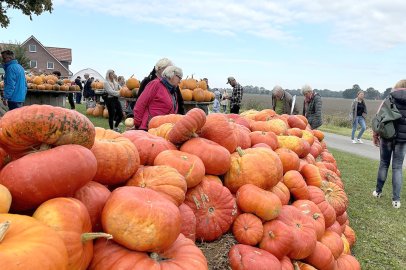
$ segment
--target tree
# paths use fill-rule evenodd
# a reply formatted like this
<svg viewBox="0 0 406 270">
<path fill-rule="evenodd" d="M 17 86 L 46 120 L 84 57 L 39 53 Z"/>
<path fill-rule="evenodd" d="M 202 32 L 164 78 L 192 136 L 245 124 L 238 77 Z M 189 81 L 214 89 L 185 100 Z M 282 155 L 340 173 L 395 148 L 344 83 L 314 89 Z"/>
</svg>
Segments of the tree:
<svg viewBox="0 0 406 270">
<path fill-rule="evenodd" d="M 365 94 L 365 98 L 367 99 L 371 99 L 375 100 L 380 98 L 380 94 L 378 90 L 376 90 L 372 87 L 370 87 L 366 90 Z"/>
<path fill-rule="evenodd" d="M 358 84 L 354 84 L 352 88 L 351 89 L 347 89 L 343 91 L 343 95 L 342 93 L 343 98 L 350 99 L 354 99 L 357 95 L 357 94 L 361 89 L 359 85 Z"/>
<path fill-rule="evenodd" d="M 26 52 L 25 48 L 21 46 L 21 44 L 17 42 L 13 43 L 10 42 L 9 44 L 5 44 L 2 46 L 0 46 L 0 50 L 2 51 L 6 50 L 10 50 L 14 52 L 15 58 L 19 63 L 19 64 L 23 66 L 24 69 L 29 69 L 30 67 L 30 59 L 26 56 Z"/>
<path fill-rule="evenodd" d="M 40 1 L 28 0 L 19 1 L 17 0 L 6 0 L 0 2 L 0 27 L 5 28 L 10 24 L 10 20 L 6 13 L 8 9 L 12 8 L 13 9 L 17 9 L 21 10 L 23 14 L 29 16 L 32 21 L 32 14 L 39 15 L 46 11 L 52 12 L 53 8 L 52 7 L 52 0 L 38 0 Z"/>
<path fill-rule="evenodd" d="M 383 94 L 382 93 L 382 97 L 383 99 L 387 97 L 392 90 L 392 88 L 387 88 Z"/>
</svg>

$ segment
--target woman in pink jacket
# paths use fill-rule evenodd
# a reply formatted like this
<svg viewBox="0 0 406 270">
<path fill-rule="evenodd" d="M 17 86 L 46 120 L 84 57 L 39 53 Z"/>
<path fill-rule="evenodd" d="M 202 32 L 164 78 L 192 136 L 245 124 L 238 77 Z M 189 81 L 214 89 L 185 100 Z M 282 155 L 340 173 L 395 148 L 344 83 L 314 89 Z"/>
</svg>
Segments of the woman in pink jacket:
<svg viewBox="0 0 406 270">
<path fill-rule="evenodd" d="M 174 66 L 168 66 L 162 73 L 162 78 L 156 78 L 148 84 L 138 99 L 133 111 L 134 113 L 134 125 L 136 129 L 147 130 L 150 119 L 154 116 L 172 114 L 176 114 L 178 110 L 176 88 L 182 78 L 183 73 L 181 68 Z"/>
</svg>

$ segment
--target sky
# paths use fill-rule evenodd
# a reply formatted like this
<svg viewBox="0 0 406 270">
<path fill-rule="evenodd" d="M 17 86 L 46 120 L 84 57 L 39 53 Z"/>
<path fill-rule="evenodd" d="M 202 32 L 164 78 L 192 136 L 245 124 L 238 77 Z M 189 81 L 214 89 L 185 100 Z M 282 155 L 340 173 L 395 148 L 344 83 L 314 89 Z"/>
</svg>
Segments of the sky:
<svg viewBox="0 0 406 270">
<path fill-rule="evenodd" d="M 183 70 L 184 76 L 192 76 L 197 79 L 208 77 L 210 88 L 226 88 L 227 76 L 233 76 L 242 85 L 253 85 L 271 90 L 276 84 L 288 89 L 298 89 L 307 84 L 317 89 L 344 90 L 357 83 L 364 90 L 371 86 L 382 92 L 401 79 L 406 79 L 406 0 L 333 1 L 315 0 L 275 0 L 271 1 L 249 0 L 233 1 L 229 0 L 213 1 L 171 0 L 161 1 L 115 0 L 55 0 L 52 12 L 34 16 L 32 21 L 18 10 L 7 10 L 11 22 L 7 28 L 0 28 L 0 42 L 18 41 L 22 43 L 33 34 L 45 46 L 71 48 L 73 57 L 70 69 L 73 73 L 85 68 L 92 68 L 104 75 L 109 68 L 126 78 L 132 75 L 139 79 L 146 77 L 160 58 L 167 57 Z"/>
</svg>

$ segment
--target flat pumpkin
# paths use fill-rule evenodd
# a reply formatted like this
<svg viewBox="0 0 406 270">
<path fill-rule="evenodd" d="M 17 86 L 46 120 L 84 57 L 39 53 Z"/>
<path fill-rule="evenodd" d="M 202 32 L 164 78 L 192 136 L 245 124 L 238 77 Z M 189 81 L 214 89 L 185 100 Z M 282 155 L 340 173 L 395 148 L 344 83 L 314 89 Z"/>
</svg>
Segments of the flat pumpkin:
<svg viewBox="0 0 406 270">
<path fill-rule="evenodd" d="M 33 209 L 45 201 L 56 197 L 71 196 L 80 188 L 93 179 L 96 173 L 97 167 L 97 162 L 93 153 L 88 149 L 82 146 L 72 144 L 59 146 L 51 149 L 38 152 L 27 155 L 7 164 L 0 172 L 0 183 L 8 188 L 13 197 L 12 208 L 17 211 Z"/>
<path fill-rule="evenodd" d="M 69 144 L 78 144 L 90 149 L 93 145 L 95 137 L 95 129 L 93 123 L 86 117 L 77 111 L 48 105 L 32 105 L 26 106 L 19 109 L 10 111 L 1 118 L 0 123 L 1 128 L 0 135 L 0 143 L 12 152 L 24 153 L 33 149 L 37 149 L 43 144 L 57 146 Z"/>
<path fill-rule="evenodd" d="M 68 261 L 68 254 L 64 243 L 60 236 L 51 228 L 45 225 L 33 218 L 29 216 L 13 214 L 0 214 L 0 254 L 1 268 L 9 270 L 42 269 L 62 270 L 67 269 Z"/>
</svg>

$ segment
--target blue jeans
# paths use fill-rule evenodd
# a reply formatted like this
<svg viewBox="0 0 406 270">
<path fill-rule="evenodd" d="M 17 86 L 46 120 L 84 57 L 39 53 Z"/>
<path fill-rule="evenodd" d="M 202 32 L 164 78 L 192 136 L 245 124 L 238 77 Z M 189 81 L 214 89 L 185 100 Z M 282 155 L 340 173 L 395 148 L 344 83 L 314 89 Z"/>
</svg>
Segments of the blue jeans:
<svg viewBox="0 0 406 270">
<path fill-rule="evenodd" d="M 400 201 L 400 194 L 402 187 L 402 166 L 406 151 L 406 143 L 395 143 L 394 141 L 390 140 L 381 139 L 380 150 L 380 162 L 377 179 L 376 191 L 379 193 L 381 192 L 386 180 L 391 158 L 392 155 L 392 201 Z"/>
<path fill-rule="evenodd" d="M 360 116 L 356 116 L 355 120 L 353 121 L 352 130 L 352 134 L 351 139 L 354 140 L 355 134 L 357 127 L 358 123 L 361 127 L 361 129 L 357 137 L 359 139 L 361 138 L 363 134 L 366 129 L 366 125 L 364 117 Z"/>
<path fill-rule="evenodd" d="M 11 110 L 22 107 L 23 106 L 23 102 L 20 102 L 8 101 L 8 106 L 9 110 Z"/>
</svg>

